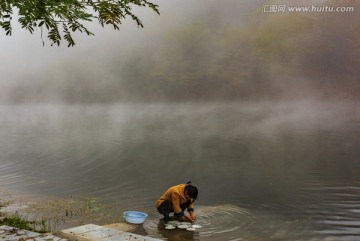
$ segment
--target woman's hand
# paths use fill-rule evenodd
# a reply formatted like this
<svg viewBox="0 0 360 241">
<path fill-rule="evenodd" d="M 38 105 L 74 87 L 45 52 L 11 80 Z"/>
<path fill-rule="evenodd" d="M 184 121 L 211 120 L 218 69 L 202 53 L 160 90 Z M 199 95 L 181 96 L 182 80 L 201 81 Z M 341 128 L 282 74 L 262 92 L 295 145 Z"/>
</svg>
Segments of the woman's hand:
<svg viewBox="0 0 360 241">
<path fill-rule="evenodd" d="M 190 215 L 191 220 L 192 218 L 192 221 L 195 221 L 196 220 L 196 216 L 194 212 L 193 211 L 189 213 Z"/>
<path fill-rule="evenodd" d="M 186 215 L 183 216 L 190 222 L 193 222 L 193 219 L 190 217 L 192 216 Z"/>
</svg>

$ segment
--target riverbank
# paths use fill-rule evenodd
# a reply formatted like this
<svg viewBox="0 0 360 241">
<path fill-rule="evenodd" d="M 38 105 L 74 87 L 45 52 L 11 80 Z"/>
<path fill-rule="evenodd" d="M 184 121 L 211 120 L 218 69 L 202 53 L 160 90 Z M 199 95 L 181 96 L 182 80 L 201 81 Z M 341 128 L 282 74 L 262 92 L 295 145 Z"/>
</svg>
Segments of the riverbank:
<svg viewBox="0 0 360 241">
<path fill-rule="evenodd" d="M 64 239 L 60 237 L 54 236 L 55 235 L 49 233 L 43 234 L 27 230 L 17 228 L 5 225 L 1 225 L 3 226 L 0 226 L 0 230 L 1 240 L 12 241 L 24 241 L 28 240 L 37 241 L 69 241 L 66 239 Z"/>
<path fill-rule="evenodd" d="M 22 204 L 13 200 L 13 201 L 0 201 L 0 232 L 1 236 L 0 240 L 15 241 L 23 241 L 27 240 L 38 241 L 77 241 L 104 240 L 132 240 L 155 241 L 160 240 L 144 236 L 142 225 L 131 224 L 124 222 L 108 224 L 102 226 L 94 224 L 87 224 L 66 229 L 60 230 L 51 230 L 48 220 L 43 220 L 40 222 L 36 220 L 30 220 L 20 214 L 23 213 L 30 207 L 30 204 Z M 38 216 L 39 214 L 32 213 L 32 217 Z"/>
<path fill-rule="evenodd" d="M 113 241 L 115 240 L 120 241 L 124 240 L 129 241 L 161 241 L 158 239 L 144 236 L 125 231 L 126 230 L 136 230 L 139 225 L 133 225 L 125 223 L 118 223 L 104 226 L 89 224 L 60 231 L 53 234 L 51 233 L 44 233 L 44 234 L 22 229 L 17 228 L 5 225 L 0 226 L 0 240 L 13 241 L 24 241 L 28 240 L 35 241 L 96 241 L 100 240 L 105 241 Z"/>
<path fill-rule="evenodd" d="M 114 210 L 110 207 L 103 205 L 98 199 L 90 197 L 71 197 L 66 199 L 62 198 L 47 196 L 39 196 L 27 194 L 18 194 L 7 192 L 1 189 L 0 210 L 0 225 L 6 225 L 18 227 L 22 229 L 28 229 L 33 231 L 46 232 L 53 232 L 69 228 L 83 225 L 89 223 L 93 223 L 101 225 L 112 223 L 117 223 L 122 221 L 122 216 L 120 213 L 116 216 L 114 215 Z M 2 220 L 7 222 L 1 222 Z"/>
</svg>

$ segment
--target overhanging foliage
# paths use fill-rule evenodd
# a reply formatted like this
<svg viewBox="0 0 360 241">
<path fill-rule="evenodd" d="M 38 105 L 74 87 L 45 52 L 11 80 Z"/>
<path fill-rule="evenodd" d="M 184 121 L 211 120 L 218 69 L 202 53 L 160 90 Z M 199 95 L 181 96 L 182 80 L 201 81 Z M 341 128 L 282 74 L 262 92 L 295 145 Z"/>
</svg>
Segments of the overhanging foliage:
<svg viewBox="0 0 360 241">
<path fill-rule="evenodd" d="M 119 30 L 119 27 L 125 18 L 130 17 L 136 22 L 139 27 L 143 27 L 142 21 L 134 14 L 132 9 L 134 6 L 143 7 L 147 7 L 159 14 L 158 6 L 146 0 L 56 0 L 0 0 L 0 25 L 5 31 L 6 35 L 12 35 L 12 22 L 14 13 L 18 13 L 18 21 L 22 28 L 32 33 L 37 29 L 41 29 L 41 37 L 43 33 L 43 29 L 47 31 L 47 38 L 51 41 L 51 45 L 55 44 L 60 45 L 62 38 L 67 42 L 69 47 L 76 45 L 72 35 L 73 32 L 80 32 L 89 35 L 95 35 L 83 24 L 97 19 L 102 28 L 106 25 L 111 25 L 115 30 Z"/>
</svg>

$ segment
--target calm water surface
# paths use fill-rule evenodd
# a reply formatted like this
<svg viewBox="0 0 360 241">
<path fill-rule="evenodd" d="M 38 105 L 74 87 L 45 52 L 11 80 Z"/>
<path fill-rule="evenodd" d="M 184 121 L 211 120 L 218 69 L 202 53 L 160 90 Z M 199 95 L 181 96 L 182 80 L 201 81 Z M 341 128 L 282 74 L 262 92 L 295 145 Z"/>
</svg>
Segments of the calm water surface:
<svg viewBox="0 0 360 241">
<path fill-rule="evenodd" d="M 0 189 L 20 193 L 31 193 L 45 196 L 49 195 L 64 199 L 77 196 L 90 197 L 102 204 L 105 219 L 87 220 L 95 223 L 119 221 L 122 211 L 131 210 L 145 211 L 150 215 L 142 230 L 150 236 L 170 240 L 360 240 L 360 105 L 356 102 L 336 102 L 316 103 L 312 102 L 278 103 L 206 103 L 127 105 L 48 105 L 0 106 Z M 204 227 L 194 232 L 175 230 L 165 230 L 153 204 L 167 187 L 190 180 L 199 187 L 200 195 L 197 201 L 197 223 Z"/>
</svg>

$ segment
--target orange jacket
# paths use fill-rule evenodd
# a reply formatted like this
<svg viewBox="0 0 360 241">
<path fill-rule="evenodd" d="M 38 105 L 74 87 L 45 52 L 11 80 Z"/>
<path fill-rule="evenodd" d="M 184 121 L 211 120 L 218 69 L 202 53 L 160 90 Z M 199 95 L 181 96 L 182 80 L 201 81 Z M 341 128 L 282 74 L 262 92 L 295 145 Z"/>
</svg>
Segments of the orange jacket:
<svg viewBox="0 0 360 241">
<path fill-rule="evenodd" d="M 185 188 L 187 184 L 180 184 L 169 188 L 157 201 L 156 203 L 156 207 L 159 207 L 163 201 L 168 200 L 169 200 L 172 202 L 174 211 L 175 213 L 179 213 L 182 211 L 180 207 L 180 205 L 185 203 L 188 201 L 187 200 L 185 196 Z M 188 208 L 193 208 L 193 205 L 192 202 Z"/>
</svg>

